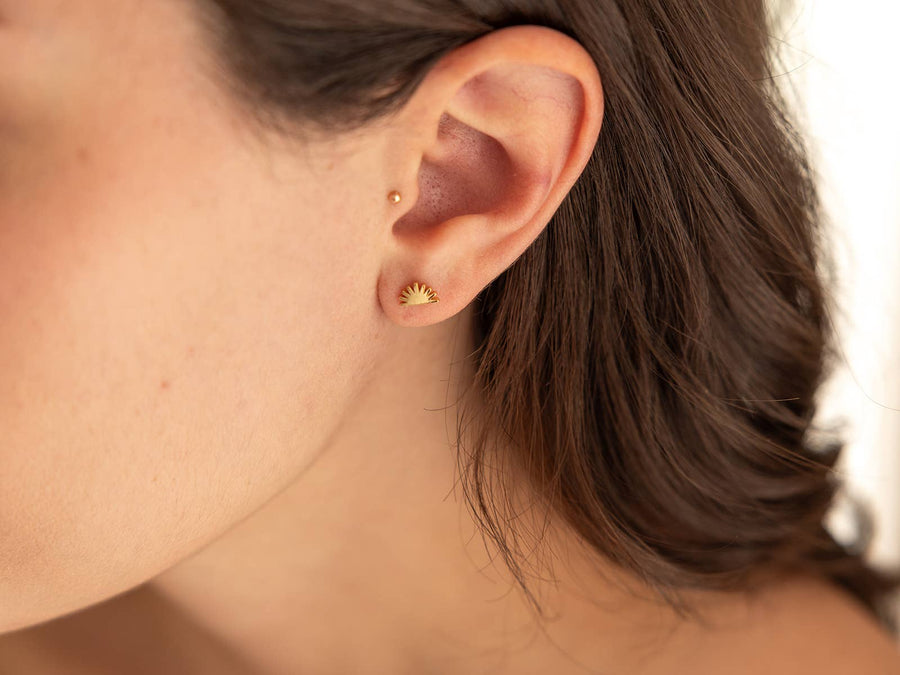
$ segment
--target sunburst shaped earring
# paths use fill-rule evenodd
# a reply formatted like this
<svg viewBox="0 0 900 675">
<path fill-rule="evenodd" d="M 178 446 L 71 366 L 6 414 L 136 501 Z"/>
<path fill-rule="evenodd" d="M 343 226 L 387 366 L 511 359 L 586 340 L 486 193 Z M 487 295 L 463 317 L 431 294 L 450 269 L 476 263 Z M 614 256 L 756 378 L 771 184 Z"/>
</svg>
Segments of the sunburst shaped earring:
<svg viewBox="0 0 900 675">
<path fill-rule="evenodd" d="M 399 297 L 400 305 L 413 305 L 433 303 L 439 302 L 439 299 L 433 289 L 424 285 L 420 285 L 416 282 L 411 286 L 407 286 Z"/>
</svg>

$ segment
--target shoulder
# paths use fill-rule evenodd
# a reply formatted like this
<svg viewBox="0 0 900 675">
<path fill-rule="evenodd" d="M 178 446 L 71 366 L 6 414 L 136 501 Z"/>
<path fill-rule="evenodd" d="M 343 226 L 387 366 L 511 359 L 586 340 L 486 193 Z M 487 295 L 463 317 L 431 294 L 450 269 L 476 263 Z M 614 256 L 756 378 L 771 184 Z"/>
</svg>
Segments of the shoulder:
<svg viewBox="0 0 900 675">
<path fill-rule="evenodd" d="M 689 672 L 694 675 L 721 673 L 744 675 L 763 673 L 767 675 L 900 675 L 900 644 L 847 592 L 826 582 L 805 578 L 792 578 L 727 603 L 718 602 L 705 616 L 710 620 L 706 628 L 695 624 L 680 630 L 673 656 L 680 665 L 667 672 Z"/>
<path fill-rule="evenodd" d="M 773 586 L 750 600 L 747 611 L 755 634 L 768 643 L 772 674 L 809 672 L 824 675 L 851 673 L 858 675 L 900 675 L 900 648 L 895 640 L 854 597 L 836 585 L 808 578 L 796 578 Z"/>
</svg>

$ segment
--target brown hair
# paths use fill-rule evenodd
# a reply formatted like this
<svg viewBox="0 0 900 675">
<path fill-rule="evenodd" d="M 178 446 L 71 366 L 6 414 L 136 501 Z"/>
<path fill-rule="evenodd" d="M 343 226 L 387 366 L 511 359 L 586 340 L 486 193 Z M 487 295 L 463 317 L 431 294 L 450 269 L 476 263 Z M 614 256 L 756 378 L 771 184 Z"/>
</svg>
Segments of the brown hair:
<svg viewBox="0 0 900 675">
<path fill-rule="evenodd" d="M 499 433 L 518 450 L 515 459 L 537 489 L 595 551 L 634 573 L 678 606 L 677 588 L 746 588 L 760 571 L 820 574 L 850 591 L 888 628 L 896 630 L 886 602 L 898 576 L 875 568 L 864 557 L 867 542 L 842 546 L 822 524 L 840 484 L 833 469 L 844 441 L 814 426 L 815 396 L 835 356 L 830 296 L 822 276 L 834 273 L 819 231 L 824 221 L 806 151 L 775 82 L 777 55 L 769 47 L 769 31 L 775 21 L 757 0 L 204 0 L 227 81 L 261 120 L 289 120 L 326 134 L 352 131 L 399 110 L 442 55 L 490 31 L 515 24 L 542 24 L 575 38 L 593 56 L 603 81 L 605 110 L 599 141 L 584 172 L 533 246 L 478 295 L 474 384 L 485 420 L 473 446 L 459 448 L 466 498 L 484 532 L 493 537 L 526 594 L 517 540 L 490 480 L 487 450 L 491 434 Z"/>
</svg>

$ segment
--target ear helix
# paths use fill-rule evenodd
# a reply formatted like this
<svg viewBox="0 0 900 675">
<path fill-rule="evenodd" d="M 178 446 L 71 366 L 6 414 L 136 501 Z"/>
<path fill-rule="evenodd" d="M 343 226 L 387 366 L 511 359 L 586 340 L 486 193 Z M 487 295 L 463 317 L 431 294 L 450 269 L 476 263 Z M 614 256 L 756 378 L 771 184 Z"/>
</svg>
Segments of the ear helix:
<svg viewBox="0 0 900 675">
<path fill-rule="evenodd" d="M 402 305 L 413 305 L 434 303 L 439 302 L 439 298 L 434 290 L 426 285 L 416 282 L 406 287 L 399 297 L 399 303 Z M 395 205 L 401 201 L 401 196 L 398 191 L 394 190 L 388 194 L 388 200 Z"/>
</svg>

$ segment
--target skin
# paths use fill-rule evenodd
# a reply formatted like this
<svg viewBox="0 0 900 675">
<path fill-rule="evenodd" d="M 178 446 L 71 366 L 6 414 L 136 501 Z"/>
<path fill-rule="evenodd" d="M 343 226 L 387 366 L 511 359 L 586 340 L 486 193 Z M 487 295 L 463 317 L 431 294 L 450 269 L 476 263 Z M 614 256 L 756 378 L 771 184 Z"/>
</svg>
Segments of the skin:
<svg viewBox="0 0 900 675">
<path fill-rule="evenodd" d="M 693 593 L 715 628 L 682 621 L 638 583 L 590 556 L 555 519 L 545 542 L 556 581 L 530 578 L 530 586 L 553 618 L 541 631 L 492 547 L 484 545 L 454 483 L 453 420 L 471 343 L 471 300 L 534 241 L 582 170 L 601 131 L 602 83 L 586 51 L 561 33 L 533 26 L 504 29 L 456 50 L 435 67 L 400 114 L 359 134 L 308 144 L 258 133 L 218 81 L 206 38 L 187 3 L 174 0 L 0 0 L 0 428 L 3 432 L 0 487 L 0 670 L 21 673 L 205 672 L 236 673 L 572 673 L 603 669 L 619 673 L 727 672 L 900 672 L 893 644 L 850 599 L 824 583 L 794 579 L 752 595 Z M 413 280 L 433 286 L 441 302 L 403 308 L 396 297 Z M 385 198 L 395 188 L 403 197 L 398 205 Z"/>
</svg>

